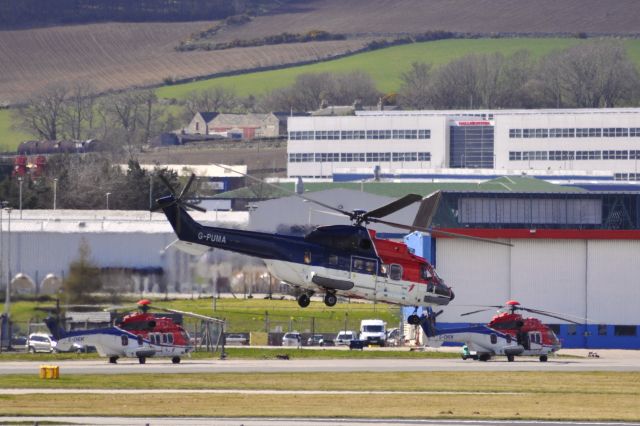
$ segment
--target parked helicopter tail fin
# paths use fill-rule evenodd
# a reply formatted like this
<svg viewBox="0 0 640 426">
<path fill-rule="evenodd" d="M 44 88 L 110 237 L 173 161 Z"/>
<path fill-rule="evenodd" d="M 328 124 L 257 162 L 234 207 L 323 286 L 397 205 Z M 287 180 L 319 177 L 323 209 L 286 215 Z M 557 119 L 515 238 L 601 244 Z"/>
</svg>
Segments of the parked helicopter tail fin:
<svg viewBox="0 0 640 426">
<path fill-rule="evenodd" d="M 66 332 L 58 319 L 53 317 L 49 316 L 44 321 L 51 334 L 55 340 L 59 340 L 65 337 L 67 333 Z"/>
<path fill-rule="evenodd" d="M 437 312 L 434 312 L 431 307 L 426 307 L 426 314 L 427 315 L 423 314 L 420 319 L 420 324 L 427 338 L 435 337 L 438 333 L 436 326 L 436 317 L 443 313 L 443 309 Z"/>
</svg>

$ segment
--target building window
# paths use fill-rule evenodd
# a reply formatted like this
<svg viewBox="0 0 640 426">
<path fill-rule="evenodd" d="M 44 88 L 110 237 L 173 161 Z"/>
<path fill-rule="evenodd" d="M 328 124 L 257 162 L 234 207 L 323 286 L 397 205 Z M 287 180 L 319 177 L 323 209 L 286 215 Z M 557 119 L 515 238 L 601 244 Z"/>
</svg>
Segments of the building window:
<svg viewBox="0 0 640 426">
<path fill-rule="evenodd" d="M 569 324 L 567 328 L 567 335 L 571 336 L 575 336 L 577 333 L 577 326 L 574 324 Z"/>
<path fill-rule="evenodd" d="M 602 336 L 606 336 L 607 334 L 607 326 L 603 324 L 599 324 L 601 325 L 598 325 L 598 335 Z"/>
<path fill-rule="evenodd" d="M 617 325 L 615 326 L 614 327 L 614 335 L 617 336 L 626 336 L 635 337 L 637 334 L 637 327 L 634 325 Z"/>
</svg>

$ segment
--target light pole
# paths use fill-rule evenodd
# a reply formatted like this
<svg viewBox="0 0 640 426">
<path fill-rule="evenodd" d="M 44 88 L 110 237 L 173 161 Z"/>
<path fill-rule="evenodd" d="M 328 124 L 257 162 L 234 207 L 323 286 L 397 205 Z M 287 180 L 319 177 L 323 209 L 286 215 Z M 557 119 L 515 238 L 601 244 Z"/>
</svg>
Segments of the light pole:
<svg viewBox="0 0 640 426">
<path fill-rule="evenodd" d="M 11 270 L 11 227 L 10 229 L 11 221 L 11 210 L 13 210 L 9 207 L 4 209 L 8 212 L 8 236 L 7 261 L 7 270 L 6 293 L 4 310 L 5 322 L 5 330 L 6 336 L 8 336 L 8 332 L 10 313 L 10 300 L 11 290 L 10 286 Z"/>
<path fill-rule="evenodd" d="M 109 197 L 111 193 L 109 192 L 107 192 L 106 195 L 106 209 L 109 210 Z"/>
<path fill-rule="evenodd" d="M 23 186 L 23 177 L 21 176 L 18 177 L 19 187 L 19 203 L 20 219 L 22 219 L 22 198 L 23 190 L 22 192 Z"/>
<path fill-rule="evenodd" d="M 53 210 L 56 210 L 57 194 L 57 184 L 58 180 L 59 179 L 55 178 L 53 180 Z"/>
</svg>

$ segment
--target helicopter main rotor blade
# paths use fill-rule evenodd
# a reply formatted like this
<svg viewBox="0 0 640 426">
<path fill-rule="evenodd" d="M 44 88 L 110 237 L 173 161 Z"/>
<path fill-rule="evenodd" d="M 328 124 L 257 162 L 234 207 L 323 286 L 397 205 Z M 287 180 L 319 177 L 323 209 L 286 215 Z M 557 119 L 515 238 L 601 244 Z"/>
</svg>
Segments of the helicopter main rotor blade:
<svg viewBox="0 0 640 426">
<path fill-rule="evenodd" d="M 188 207 L 194 210 L 196 210 L 204 213 L 204 212 L 208 211 L 206 209 L 194 204 L 187 202 L 182 202 L 181 204 L 186 207 Z"/>
<path fill-rule="evenodd" d="M 461 316 L 465 316 L 481 312 L 484 312 L 490 310 L 490 308 L 487 308 L 483 309 L 477 310 L 469 312 L 467 312 L 459 315 Z"/>
<path fill-rule="evenodd" d="M 587 322 L 587 318 L 581 318 L 585 321 L 581 322 L 578 322 L 570 319 L 562 315 L 567 315 L 565 314 L 558 314 L 546 311 L 539 310 L 535 309 L 527 308 L 520 307 L 519 309 L 527 311 L 532 313 L 541 315 L 549 317 L 566 321 L 575 324 L 580 325 L 585 323 L 583 322 Z"/>
<path fill-rule="evenodd" d="M 407 195 L 388 204 L 375 209 L 370 211 L 366 213 L 362 216 L 364 221 L 366 221 L 370 218 L 381 218 L 393 213 L 406 207 L 418 201 L 422 200 L 422 196 L 417 194 L 407 194 Z"/>
<path fill-rule="evenodd" d="M 410 225 L 406 225 L 374 218 L 369 218 L 369 222 L 379 223 L 394 227 L 411 231 L 418 231 L 428 233 L 434 235 L 441 235 L 464 239 L 472 240 L 477 241 L 488 243 L 501 245 L 513 247 L 513 244 L 486 238 L 470 236 L 462 234 L 430 228 L 425 228 L 417 226 Z"/>
<path fill-rule="evenodd" d="M 171 313 L 174 313 L 195 318 L 200 319 L 205 321 L 222 323 L 225 321 L 224 320 L 190 312 L 183 311 L 167 308 L 154 307 L 153 309 L 154 309 Z"/>
<path fill-rule="evenodd" d="M 221 164 L 210 163 L 225 170 L 231 172 L 236 173 L 240 175 L 262 184 L 265 184 L 273 188 L 291 195 L 313 203 L 323 207 L 329 209 L 347 216 L 351 218 L 352 217 L 352 213 L 340 209 L 329 205 L 319 201 L 309 198 L 290 190 L 263 180 L 259 178 L 234 170 Z"/>
<path fill-rule="evenodd" d="M 196 177 L 194 173 L 192 173 L 187 183 L 183 188 L 179 196 L 178 197 L 179 200 L 182 200 L 183 196 L 188 193 L 189 190 L 192 184 Z"/>
<path fill-rule="evenodd" d="M 442 191 L 439 190 L 434 192 L 423 198 L 413 223 L 413 227 L 414 226 L 425 228 L 429 228 L 430 227 L 442 197 Z"/>
<path fill-rule="evenodd" d="M 163 174 L 160 174 L 158 175 L 160 179 L 165 185 L 169 190 L 174 197 L 175 197 L 175 190 L 170 183 L 165 177 Z"/>
</svg>

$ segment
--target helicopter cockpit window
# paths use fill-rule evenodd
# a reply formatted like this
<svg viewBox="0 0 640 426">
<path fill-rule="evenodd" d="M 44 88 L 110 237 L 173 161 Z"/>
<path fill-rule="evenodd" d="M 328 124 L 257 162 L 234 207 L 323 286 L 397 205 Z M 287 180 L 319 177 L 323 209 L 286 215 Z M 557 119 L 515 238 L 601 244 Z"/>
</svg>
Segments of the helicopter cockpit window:
<svg viewBox="0 0 640 426">
<path fill-rule="evenodd" d="M 389 277 L 393 280 L 401 280 L 402 278 L 403 269 L 401 265 L 397 264 L 391 264 L 390 266 L 390 270 Z"/>
<path fill-rule="evenodd" d="M 122 335 L 121 338 L 121 342 L 122 346 L 128 346 L 128 336 L 126 335 Z"/>
<path fill-rule="evenodd" d="M 497 342 L 497 338 L 496 334 L 491 334 L 490 336 L 490 340 L 492 344 L 496 344 Z"/>
<path fill-rule="evenodd" d="M 506 337 L 506 342 L 507 344 L 511 344 L 512 339 L 511 335 L 507 334 Z"/>
</svg>

